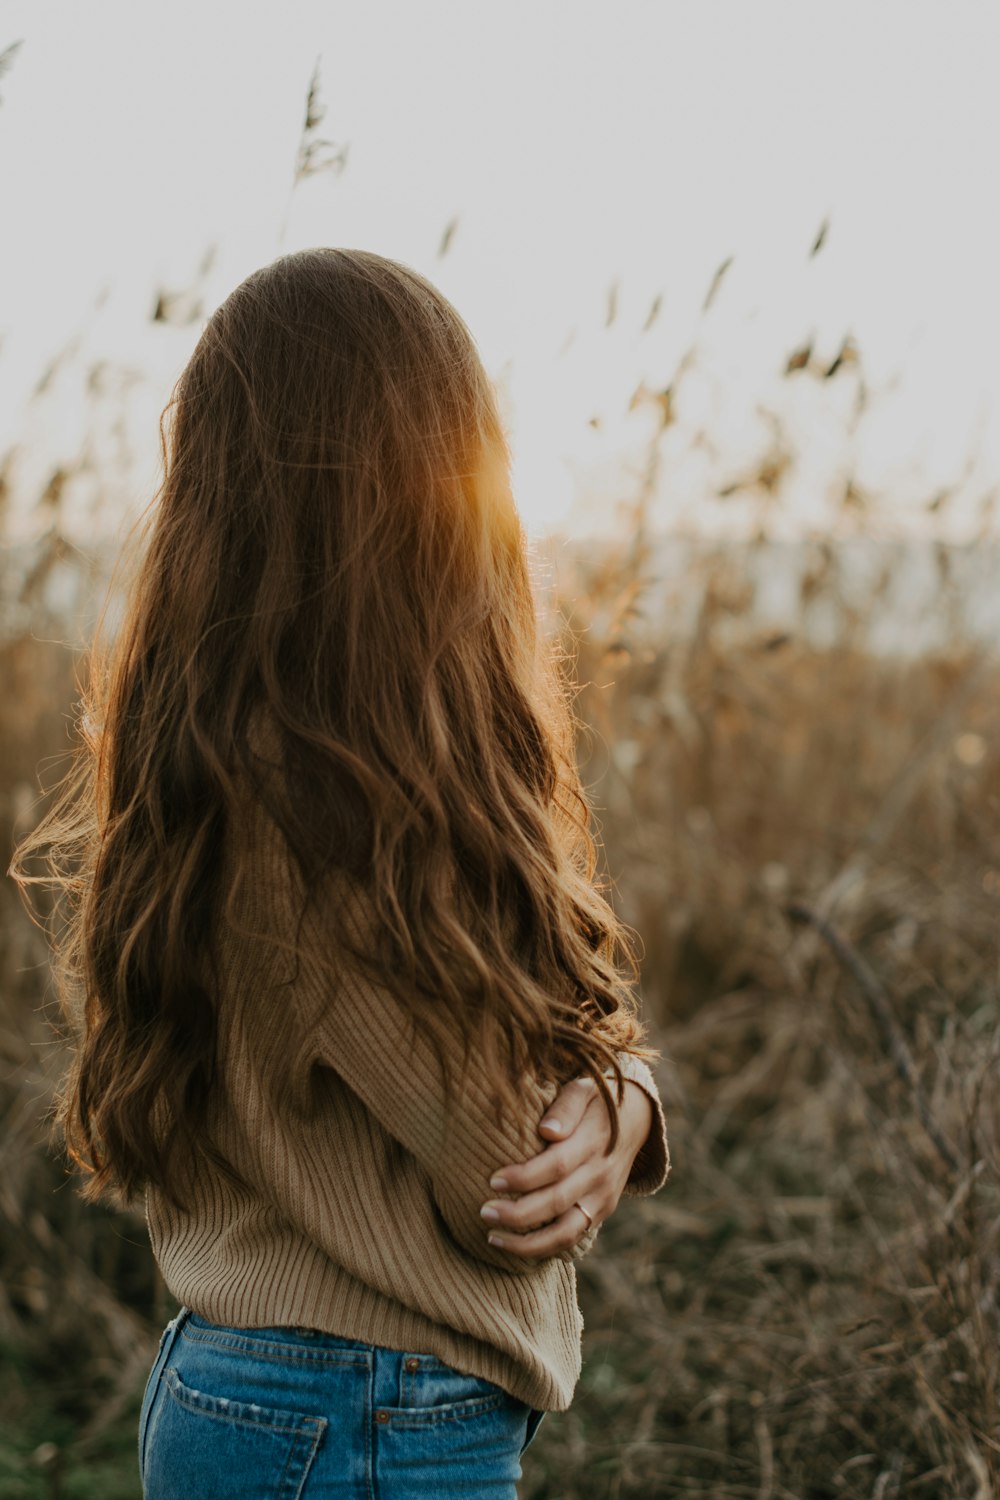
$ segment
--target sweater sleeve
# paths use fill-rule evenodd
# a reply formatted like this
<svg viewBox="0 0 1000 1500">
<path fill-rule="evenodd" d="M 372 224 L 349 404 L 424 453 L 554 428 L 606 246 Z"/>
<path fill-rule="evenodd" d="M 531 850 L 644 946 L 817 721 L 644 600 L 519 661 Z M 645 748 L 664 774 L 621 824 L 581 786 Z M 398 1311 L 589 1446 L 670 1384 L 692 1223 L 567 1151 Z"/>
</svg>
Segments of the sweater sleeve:
<svg viewBox="0 0 1000 1500">
<path fill-rule="evenodd" d="M 362 950 L 371 934 L 369 910 L 344 883 L 318 910 L 311 902 L 304 915 L 299 944 L 301 958 L 292 991 L 305 1030 L 308 1059 L 334 1070 L 384 1128 L 416 1159 L 427 1175 L 433 1200 L 452 1237 L 468 1255 L 500 1269 L 527 1276 L 545 1266 L 549 1258 L 573 1259 L 581 1247 L 539 1259 L 490 1245 L 480 1207 L 493 1193 L 488 1181 L 502 1164 L 530 1160 L 547 1144 L 536 1128 L 559 1089 L 526 1076 L 523 1086 L 523 1106 L 516 1119 L 499 1115 L 491 1108 L 485 1060 L 473 1049 L 464 1084 L 447 1110 L 440 1064 L 432 1042 L 413 1024 L 411 1016 L 389 989 L 357 971 L 337 941 L 337 932 L 345 923 Z M 461 1070 L 461 1047 L 456 1039 L 452 1069 L 457 1084 Z M 336 951 L 334 963 L 324 956 Z"/>
<path fill-rule="evenodd" d="M 653 1117 L 646 1141 L 636 1156 L 622 1196 L 645 1196 L 653 1194 L 663 1186 L 670 1172 L 670 1158 L 665 1114 L 660 1096 L 652 1071 L 644 1060 L 628 1053 L 619 1052 L 618 1059 L 623 1075 L 639 1085 L 649 1097 L 653 1106 Z"/>
</svg>

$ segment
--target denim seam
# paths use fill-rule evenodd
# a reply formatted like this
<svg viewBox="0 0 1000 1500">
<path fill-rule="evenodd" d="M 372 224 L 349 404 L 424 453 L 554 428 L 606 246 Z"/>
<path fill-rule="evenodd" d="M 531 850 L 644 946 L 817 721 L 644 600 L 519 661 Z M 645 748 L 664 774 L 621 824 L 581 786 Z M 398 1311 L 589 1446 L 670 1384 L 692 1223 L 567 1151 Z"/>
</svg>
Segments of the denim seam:
<svg viewBox="0 0 1000 1500">
<path fill-rule="evenodd" d="M 163 1331 L 154 1367 L 156 1374 L 155 1386 L 151 1394 L 151 1402 L 144 1428 L 140 1435 L 140 1482 L 145 1485 L 146 1456 L 155 1423 L 159 1422 L 165 1402 L 160 1401 L 158 1406 L 159 1388 L 163 1382 L 164 1373 L 175 1343 L 183 1328 L 189 1314 L 187 1307 L 183 1306 Z"/>
<path fill-rule="evenodd" d="M 140 1479 L 144 1477 L 146 1440 L 156 1399 L 157 1390 L 162 1373 L 162 1361 L 167 1340 L 173 1330 L 169 1322 L 160 1335 L 156 1354 L 150 1374 L 147 1379 L 147 1390 L 144 1394 L 138 1434 L 138 1451 Z M 149 1403 L 147 1409 L 146 1405 L 147 1394 Z"/>
<path fill-rule="evenodd" d="M 370 1362 L 371 1354 L 368 1350 L 349 1351 L 327 1350 L 287 1344 L 270 1344 L 259 1340 L 234 1338 L 203 1333 L 199 1330 L 192 1333 L 185 1331 L 181 1336 L 189 1341 L 276 1362 L 309 1365 L 340 1365 L 348 1367 L 355 1365 L 364 1365 Z"/>
<path fill-rule="evenodd" d="M 321 1425 L 317 1425 L 311 1446 L 303 1464 L 301 1477 L 291 1500 L 300 1500 L 317 1452 L 329 1425 L 326 1419 L 320 1419 Z M 282 1477 L 282 1486 L 292 1459 L 292 1452 L 290 1452 L 286 1461 L 285 1472 Z"/>
<path fill-rule="evenodd" d="M 365 1478 L 368 1500 L 376 1500 L 375 1489 L 374 1422 L 376 1373 L 375 1369 L 376 1359 L 374 1353 L 369 1363 L 366 1402 L 366 1412 L 367 1420 L 363 1423 L 365 1450 Z"/>
</svg>

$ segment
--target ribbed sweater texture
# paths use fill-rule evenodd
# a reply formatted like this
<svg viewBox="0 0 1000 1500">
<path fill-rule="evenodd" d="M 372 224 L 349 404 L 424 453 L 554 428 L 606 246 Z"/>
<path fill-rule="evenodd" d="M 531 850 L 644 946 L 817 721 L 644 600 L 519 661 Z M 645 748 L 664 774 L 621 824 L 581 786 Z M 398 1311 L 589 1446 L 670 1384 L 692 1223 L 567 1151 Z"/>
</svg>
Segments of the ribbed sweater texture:
<svg viewBox="0 0 1000 1500">
<path fill-rule="evenodd" d="M 282 837 L 262 809 L 251 806 L 239 831 L 246 871 L 217 934 L 218 1060 L 207 1123 L 212 1137 L 252 1189 L 247 1193 L 202 1159 L 181 1185 L 189 1210 L 181 1214 L 155 1186 L 146 1190 L 146 1214 L 153 1253 L 171 1295 L 209 1321 L 240 1327 L 304 1326 L 406 1352 L 432 1354 L 463 1372 L 488 1379 L 539 1410 L 567 1410 L 582 1370 L 582 1325 L 574 1261 L 592 1248 L 598 1225 L 573 1249 L 537 1261 L 490 1245 L 480 1207 L 494 1193 L 488 1180 L 503 1165 L 528 1160 L 543 1148 L 536 1128 L 559 1089 L 525 1078 L 523 1111 L 517 1121 L 499 1117 L 489 1101 L 487 1065 L 473 1052 L 464 1087 L 446 1117 L 444 1085 L 433 1045 L 411 1027 L 409 1013 L 389 990 L 339 962 L 335 984 L 323 956 L 335 949 L 342 923 L 365 942 L 371 931 L 367 910 L 352 890 L 308 915 L 297 930 L 303 889 Z M 670 1169 L 665 1116 L 653 1073 L 642 1059 L 620 1052 L 621 1071 L 644 1089 L 654 1105 L 653 1125 L 624 1189 L 627 1196 L 650 1195 L 663 1186 Z M 456 1035 L 454 1076 L 461 1073 L 462 1045 Z"/>
</svg>

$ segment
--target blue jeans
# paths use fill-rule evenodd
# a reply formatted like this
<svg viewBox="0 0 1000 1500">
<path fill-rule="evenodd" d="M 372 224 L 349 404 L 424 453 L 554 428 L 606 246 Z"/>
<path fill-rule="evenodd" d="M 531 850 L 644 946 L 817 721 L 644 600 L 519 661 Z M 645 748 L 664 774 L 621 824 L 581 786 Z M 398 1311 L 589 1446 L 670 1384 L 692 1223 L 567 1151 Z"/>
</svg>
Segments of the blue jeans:
<svg viewBox="0 0 1000 1500">
<path fill-rule="evenodd" d="M 144 1394 L 139 1423 L 139 1463 L 145 1500 L 316 1500 L 444 1500 L 515 1500 L 521 1458 L 545 1416 L 497 1385 L 457 1371 L 427 1353 L 394 1350 L 313 1330 L 290 1327 L 243 1329 L 214 1325 L 184 1307 L 164 1330 Z"/>
</svg>

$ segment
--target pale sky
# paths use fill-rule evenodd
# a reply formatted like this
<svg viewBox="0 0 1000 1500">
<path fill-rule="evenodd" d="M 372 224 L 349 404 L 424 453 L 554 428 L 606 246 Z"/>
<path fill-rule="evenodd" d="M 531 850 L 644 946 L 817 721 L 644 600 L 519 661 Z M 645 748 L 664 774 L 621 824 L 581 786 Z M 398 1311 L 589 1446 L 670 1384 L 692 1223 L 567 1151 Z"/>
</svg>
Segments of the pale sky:
<svg viewBox="0 0 1000 1500">
<path fill-rule="evenodd" d="M 202 326 L 170 327 L 149 321 L 157 289 L 189 286 L 209 244 L 218 248 L 206 292 L 208 312 L 252 269 L 286 250 L 317 243 L 363 246 L 411 263 L 437 283 L 466 319 L 505 398 L 515 454 L 515 493 L 529 531 L 598 525 L 634 488 L 654 408 L 628 405 L 639 383 L 662 389 L 696 339 L 698 360 L 681 385 L 678 428 L 664 445 L 662 523 L 736 526 L 736 502 L 712 502 L 712 491 L 760 454 L 769 430 L 755 407 L 779 410 L 797 447 L 789 524 L 822 526 L 832 478 L 850 455 L 873 485 L 891 487 L 885 525 L 916 526 L 923 502 L 978 454 L 966 507 L 935 519 L 958 536 L 1000 467 L 998 147 L 1000 11 L 991 0 L 830 0 L 715 0 L 543 0 L 329 3 L 0 0 L 0 48 L 24 39 L 0 85 L 0 446 L 24 445 L 16 480 L 24 507 L 55 460 L 71 460 L 89 436 L 101 474 L 116 472 L 127 503 L 141 507 L 152 492 L 159 459 L 156 420 Z M 828 383 L 776 379 L 787 355 L 810 334 L 828 363 L 849 331 L 858 343 L 871 400 L 865 421 L 848 445 L 846 419 L 858 389 L 856 371 Z M 322 135 L 348 147 L 347 169 L 291 187 L 308 81 L 321 58 Z M 136 371 L 123 428 L 102 432 L 82 391 L 86 368 L 102 358 Z M 23 401 L 51 357 L 78 336 L 80 369 L 27 410 Z M 699 311 L 714 272 L 733 256 L 709 313 Z M 807 254 L 825 218 L 828 242 L 814 260 Z M 459 221 L 445 258 L 436 255 L 446 224 Z M 689 443 L 702 428 L 720 460 Z M 650 332 L 641 331 L 656 296 L 663 307 Z M 615 320 L 606 328 L 610 286 L 617 285 Z M 127 475 L 114 444 L 133 453 Z"/>
</svg>

